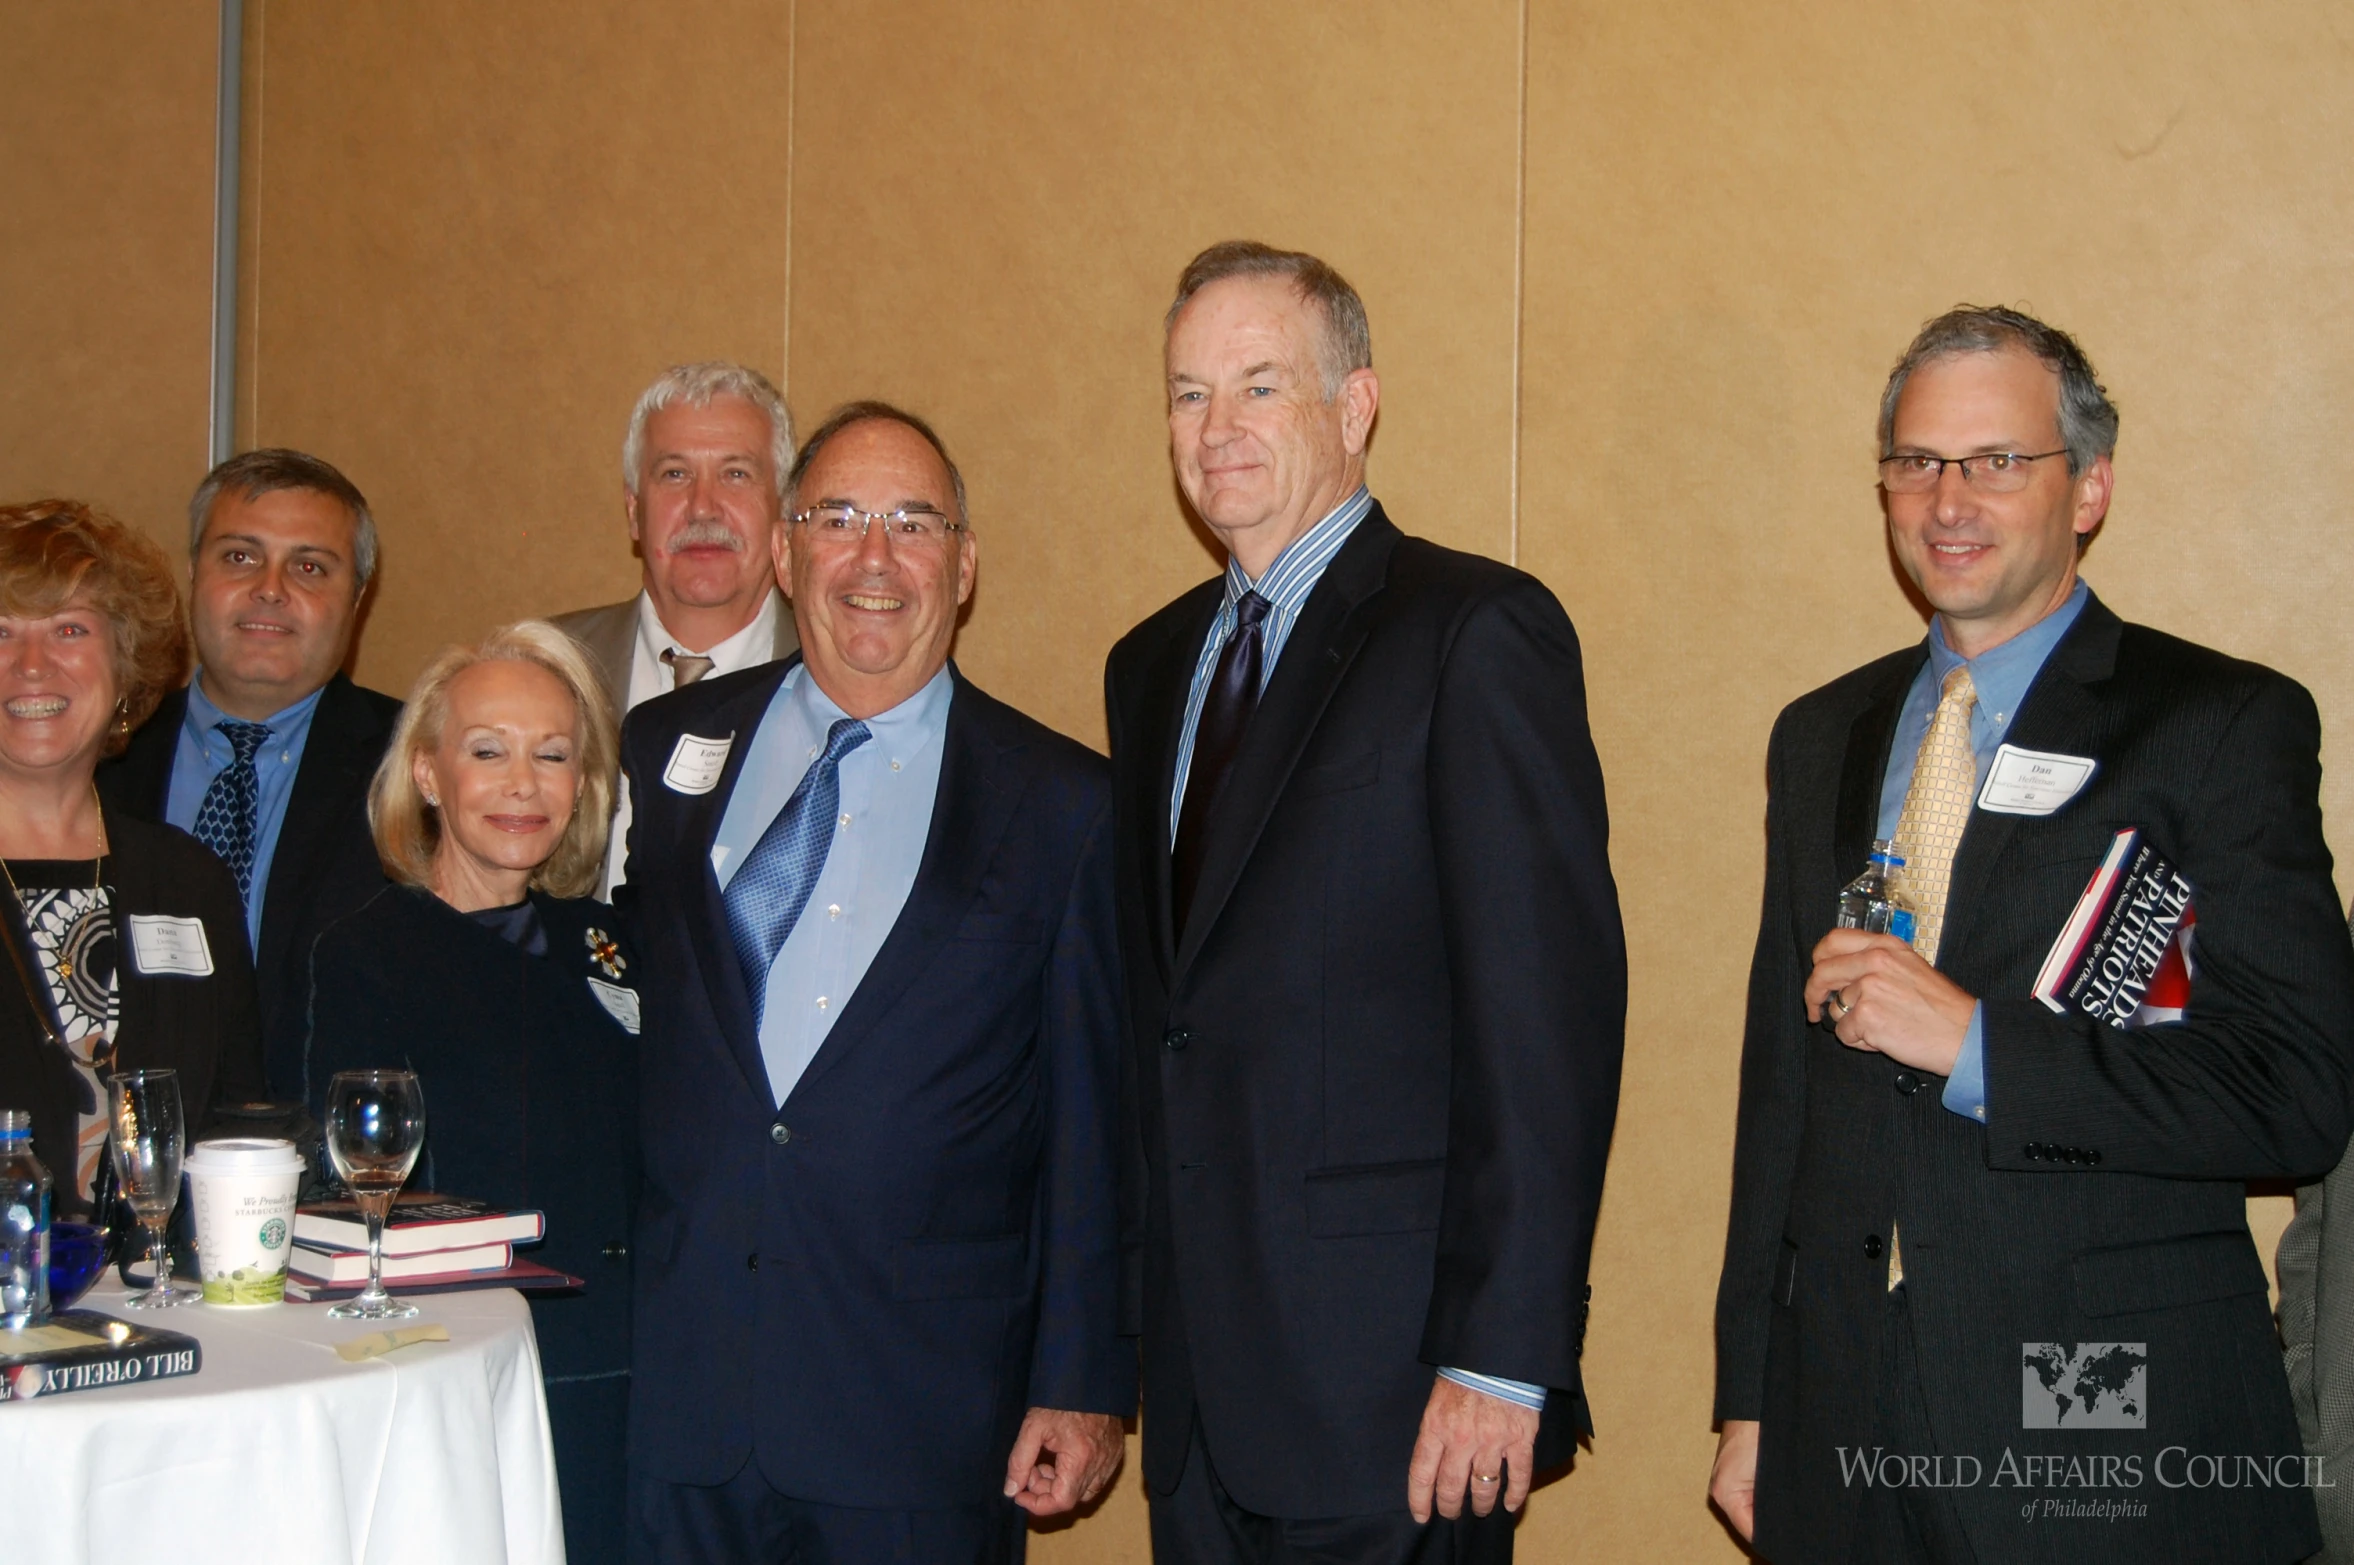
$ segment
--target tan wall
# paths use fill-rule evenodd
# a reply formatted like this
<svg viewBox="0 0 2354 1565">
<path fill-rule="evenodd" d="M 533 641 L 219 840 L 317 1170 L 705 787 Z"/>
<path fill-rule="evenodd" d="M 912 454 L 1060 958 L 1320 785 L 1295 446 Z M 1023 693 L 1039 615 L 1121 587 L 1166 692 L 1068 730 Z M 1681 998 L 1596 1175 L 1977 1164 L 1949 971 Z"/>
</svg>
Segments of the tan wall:
<svg viewBox="0 0 2354 1565">
<path fill-rule="evenodd" d="M 1408 528 L 1523 563 L 1560 593 L 1584 635 L 1635 965 L 1628 1070 L 1586 1357 L 1603 1432 L 1577 1472 L 1534 1502 L 1523 1557 L 1626 1562 L 1734 1557 L 1706 1510 L 1711 1296 L 1723 1227 L 1742 981 L 1759 881 L 1764 734 L 1784 701 L 1921 629 L 1893 582 L 1872 492 L 1871 412 L 1884 369 L 1920 320 L 1961 298 L 2023 302 L 2080 332 L 2125 410 L 2119 500 L 2088 574 L 2123 612 L 2284 668 L 2315 689 L 2340 762 L 2354 717 L 2344 520 L 2354 505 L 2354 311 L 2343 275 L 2354 210 L 2354 12 L 2341 0 L 2274 5 L 1898 7 L 1818 0 L 1791 7 L 1532 5 L 1501 3 L 979 7 L 928 0 L 360 7 L 252 0 L 243 440 L 308 444 L 351 468 L 385 519 L 388 575 L 359 669 L 397 690 L 431 646 L 501 618 L 602 600 L 630 589 L 613 454 L 631 396 L 662 363 L 729 354 L 784 375 L 804 425 L 848 395 L 888 395 L 934 415 L 968 468 L 985 549 L 981 589 L 959 655 L 988 687 L 1098 744 L 1101 654 L 1125 626 L 1214 567 L 1174 500 L 1161 441 L 1157 316 L 1179 263 L 1205 241 L 1244 232 L 1328 254 L 1368 295 L 1386 398 L 1373 484 Z M 185 243 L 189 135 L 88 110 L 105 81 L 91 29 L 7 9 L 5 27 L 66 33 L 86 65 L 42 86 L 94 127 L 35 180 L 2 154 L 40 210 L 85 214 L 149 267 L 121 282 L 72 253 L 0 256 L 0 290 L 45 302 L 33 324 L 0 314 L 12 363 L 64 364 L 83 377 L 70 407 L 0 391 L 0 490 L 154 473 L 120 504 L 163 508 L 201 465 L 204 225 Z M 187 419 L 105 373 L 163 338 L 195 351 L 193 461 L 172 455 Z M 1048 1561 L 1143 1560 L 1142 1511 L 1129 1475 L 1100 1515 L 1041 1540 Z M 209 32 L 150 61 L 209 135 Z M 151 194 L 128 213 L 90 199 L 100 173 Z M 2265 1249 L 2284 1213 L 2273 1197 L 2254 1208 Z M 2325 801 L 2341 823 L 2353 802 L 2334 767 Z"/>
</svg>

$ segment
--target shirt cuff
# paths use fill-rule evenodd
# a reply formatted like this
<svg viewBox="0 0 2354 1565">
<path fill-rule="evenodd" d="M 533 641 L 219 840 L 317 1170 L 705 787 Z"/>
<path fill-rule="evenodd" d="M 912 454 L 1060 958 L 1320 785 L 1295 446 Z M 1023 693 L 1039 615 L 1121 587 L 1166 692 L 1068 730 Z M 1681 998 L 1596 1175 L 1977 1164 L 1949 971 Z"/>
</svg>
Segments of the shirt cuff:
<svg viewBox="0 0 2354 1565">
<path fill-rule="evenodd" d="M 1941 1097 L 1942 1104 L 1947 1110 L 1981 1124 L 1986 1123 L 1986 1091 L 1984 1065 L 1984 1011 L 1982 1002 L 1974 1007 L 1962 1047 Z"/>
<path fill-rule="evenodd" d="M 1538 1411 L 1545 1406 L 1547 1391 L 1545 1387 L 1443 1366 L 1437 1371 L 1440 1377 L 1484 1394 Z"/>
</svg>

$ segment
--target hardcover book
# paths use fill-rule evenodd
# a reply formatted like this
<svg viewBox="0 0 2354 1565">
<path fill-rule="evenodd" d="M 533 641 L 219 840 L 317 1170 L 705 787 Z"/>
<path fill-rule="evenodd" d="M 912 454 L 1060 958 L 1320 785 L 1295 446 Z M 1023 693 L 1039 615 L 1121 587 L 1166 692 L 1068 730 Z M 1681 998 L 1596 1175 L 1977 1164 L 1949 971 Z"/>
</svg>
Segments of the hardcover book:
<svg viewBox="0 0 2354 1565">
<path fill-rule="evenodd" d="M 531 1210 L 501 1210 L 481 1201 L 422 1192 L 398 1198 L 383 1231 L 384 1256 L 413 1255 L 498 1243 L 531 1244 L 545 1237 L 545 1214 Z M 297 1209 L 292 1236 L 298 1244 L 321 1250 L 367 1250 L 367 1228 L 356 1206 L 348 1201 L 307 1204 Z"/>
<path fill-rule="evenodd" d="M 468 1272 L 501 1270 L 514 1264 L 514 1248 L 505 1242 L 403 1256 L 384 1256 L 380 1275 L 388 1284 L 397 1280 Z M 298 1243 L 293 1247 L 289 1264 L 289 1275 L 328 1285 L 349 1283 L 364 1284 L 370 1268 L 365 1250 L 322 1250 Z"/>
<path fill-rule="evenodd" d="M 47 1325 L 14 1331 L 0 1330 L 0 1403 L 196 1374 L 201 1368 L 201 1345 L 191 1336 L 146 1325 L 134 1325 L 94 1310 L 56 1311 Z"/>
<path fill-rule="evenodd" d="M 2182 1018 L 2196 970 L 2194 888 L 2136 829 L 2119 830 L 2042 965 L 2033 992 L 2052 1012 L 2081 1014 L 2117 1027 L 2143 1027 Z"/>
<path fill-rule="evenodd" d="M 405 1296 L 471 1291 L 479 1289 L 510 1288 L 527 1291 L 581 1289 L 586 1286 L 583 1279 L 520 1259 L 505 1268 L 422 1275 L 395 1282 L 387 1273 L 387 1286 Z M 364 1258 L 359 1282 L 324 1283 L 289 1272 L 285 1287 L 285 1298 L 298 1302 L 333 1302 L 357 1296 L 365 1286 Z"/>
</svg>

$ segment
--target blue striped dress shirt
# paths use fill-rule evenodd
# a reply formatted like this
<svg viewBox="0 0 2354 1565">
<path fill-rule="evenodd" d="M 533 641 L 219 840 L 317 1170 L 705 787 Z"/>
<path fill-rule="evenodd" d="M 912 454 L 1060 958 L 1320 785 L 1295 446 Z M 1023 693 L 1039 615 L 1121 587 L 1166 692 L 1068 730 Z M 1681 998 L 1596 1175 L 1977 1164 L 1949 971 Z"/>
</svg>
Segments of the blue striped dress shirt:
<svg viewBox="0 0 2354 1565">
<path fill-rule="evenodd" d="M 1260 689 L 1263 693 L 1300 613 L 1332 560 L 1373 507 L 1369 490 L 1363 485 L 1281 553 L 1255 582 L 1230 555 L 1225 578 L 1225 595 L 1197 660 L 1181 731 L 1168 812 L 1170 841 L 1174 845 L 1202 709 L 1220 656 L 1237 623 L 1240 598 L 1254 591 L 1271 606 L 1263 625 Z M 1445 1366 L 1437 1374 L 1466 1387 L 1537 1410 L 1545 1406 L 1546 1388 Z"/>
</svg>

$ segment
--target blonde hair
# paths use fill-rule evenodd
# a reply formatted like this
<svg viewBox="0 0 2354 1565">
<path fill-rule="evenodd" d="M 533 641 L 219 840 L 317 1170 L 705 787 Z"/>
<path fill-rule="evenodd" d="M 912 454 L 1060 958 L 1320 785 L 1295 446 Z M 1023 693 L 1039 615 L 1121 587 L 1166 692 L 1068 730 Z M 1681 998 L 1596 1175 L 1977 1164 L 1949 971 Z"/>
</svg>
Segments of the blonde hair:
<svg viewBox="0 0 2354 1565">
<path fill-rule="evenodd" d="M 443 839 L 438 809 L 426 801 L 414 775 L 414 758 L 439 747 L 449 708 L 449 687 L 458 675 L 482 662 L 509 661 L 539 666 L 557 678 L 572 695 L 577 715 L 576 763 L 582 783 L 571 820 L 555 852 L 531 875 L 530 887 L 558 897 L 584 897 L 595 889 L 606 850 L 618 767 L 617 724 L 599 680 L 574 639 L 543 620 L 527 620 L 493 630 L 477 647 L 446 647 L 419 675 L 370 787 L 367 814 L 386 875 L 403 884 L 430 887 L 433 862 Z"/>
</svg>

